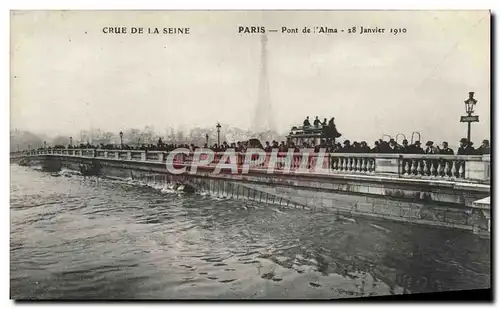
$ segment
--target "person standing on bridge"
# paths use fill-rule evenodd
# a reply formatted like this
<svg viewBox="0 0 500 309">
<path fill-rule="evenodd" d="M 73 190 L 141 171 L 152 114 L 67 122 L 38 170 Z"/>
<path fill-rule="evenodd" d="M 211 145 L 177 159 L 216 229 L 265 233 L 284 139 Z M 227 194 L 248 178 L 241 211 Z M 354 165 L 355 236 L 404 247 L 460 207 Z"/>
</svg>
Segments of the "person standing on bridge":
<svg viewBox="0 0 500 309">
<path fill-rule="evenodd" d="M 316 116 L 316 117 L 313 124 L 314 124 L 315 127 L 319 127 L 321 123 L 321 121 L 320 121 L 318 116 Z"/>
<path fill-rule="evenodd" d="M 310 127 L 311 125 L 309 120 L 309 116 L 307 116 L 303 123 L 303 127 Z"/>
<path fill-rule="evenodd" d="M 427 147 L 425 151 L 426 154 L 435 154 L 439 153 L 438 149 L 433 145 L 433 141 L 428 141 L 426 144 Z"/>
<path fill-rule="evenodd" d="M 448 147 L 448 142 L 444 141 L 442 144 L 442 147 L 444 148 L 440 149 L 438 147 L 440 155 L 441 154 L 448 155 L 454 155 L 454 150 Z"/>
<path fill-rule="evenodd" d="M 410 146 L 411 148 L 410 153 L 415 154 L 425 154 L 425 152 L 421 147 L 421 143 L 420 141 L 416 141 Z"/>
<path fill-rule="evenodd" d="M 480 155 L 490 154 L 490 145 L 489 140 L 484 139 L 480 147 L 477 150 L 476 148 L 476 152 L 479 156 Z"/>
<path fill-rule="evenodd" d="M 457 151 L 457 155 L 472 155 L 474 154 L 474 150 L 472 146 L 471 146 L 469 142 L 466 138 L 462 138 L 460 141 L 460 146 Z"/>
<path fill-rule="evenodd" d="M 402 146 L 400 148 L 400 153 L 407 154 L 411 151 L 410 150 L 408 143 L 408 140 L 406 139 L 405 138 L 402 142 Z"/>
</svg>

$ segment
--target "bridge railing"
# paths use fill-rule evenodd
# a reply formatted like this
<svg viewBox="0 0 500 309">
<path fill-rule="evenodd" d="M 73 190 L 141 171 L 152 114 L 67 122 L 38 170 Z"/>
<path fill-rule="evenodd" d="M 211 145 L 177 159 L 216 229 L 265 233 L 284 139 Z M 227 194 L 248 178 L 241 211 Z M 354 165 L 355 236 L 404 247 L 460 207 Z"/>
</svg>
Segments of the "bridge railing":
<svg viewBox="0 0 500 309">
<path fill-rule="evenodd" d="M 402 178 L 433 179 L 439 179 L 457 181 L 490 182 L 491 172 L 490 155 L 450 155 L 392 154 L 358 153 L 329 153 L 321 155 L 311 151 L 310 153 L 266 153 L 265 159 L 255 162 L 257 154 L 251 156 L 244 153 L 235 153 L 238 168 L 241 168 L 245 160 L 251 159 L 255 164 L 250 164 L 250 170 L 259 171 L 268 170 L 273 163 L 275 171 L 305 172 L 322 174 L 326 171 L 331 174 L 351 174 L 389 176 Z M 122 150 L 88 149 L 52 149 L 48 150 L 34 150 L 11 154 L 11 157 L 36 156 L 45 155 L 91 157 L 112 160 L 156 162 L 165 163 L 169 153 L 160 151 Z M 179 166 L 188 165 L 192 162 L 194 154 L 183 154 L 179 153 L 173 159 L 172 163 Z M 214 158 L 207 168 L 214 168 L 224 157 L 224 153 L 214 153 Z M 206 159 L 202 153 L 198 160 Z"/>
</svg>

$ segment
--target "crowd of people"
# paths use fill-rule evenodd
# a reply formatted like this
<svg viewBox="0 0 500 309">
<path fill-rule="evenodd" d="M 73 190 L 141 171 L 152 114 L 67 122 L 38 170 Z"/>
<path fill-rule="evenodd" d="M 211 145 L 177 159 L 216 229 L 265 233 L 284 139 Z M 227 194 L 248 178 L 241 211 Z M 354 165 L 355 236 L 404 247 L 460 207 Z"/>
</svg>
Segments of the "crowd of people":
<svg viewBox="0 0 500 309">
<path fill-rule="evenodd" d="M 320 144 L 315 144 L 312 140 L 309 142 L 303 142 L 302 145 L 297 145 L 292 141 L 268 141 L 263 145 L 257 140 L 253 140 L 242 142 L 241 141 L 230 143 L 225 141 L 219 145 L 217 143 L 212 145 L 205 144 L 203 147 L 218 152 L 226 151 L 228 149 L 233 149 L 237 152 L 244 152 L 249 148 L 260 148 L 267 152 L 272 152 L 275 148 L 280 152 L 288 152 L 291 148 L 295 152 L 299 152 L 303 149 L 313 149 L 318 153 L 322 148 L 331 153 L 383 153 L 416 154 L 475 155 L 490 154 L 490 145 L 489 140 L 483 140 L 481 145 L 476 150 L 473 146 L 473 142 L 469 142 L 466 138 L 462 138 L 459 142 L 460 145 L 456 152 L 450 148 L 448 142 L 444 141 L 439 145 L 435 145 L 433 141 L 427 141 L 423 148 L 420 141 L 416 141 L 411 144 L 405 138 L 400 145 L 393 139 L 386 141 L 380 139 L 374 142 L 373 147 L 370 147 L 366 141 L 355 141 L 351 143 L 348 139 L 341 143 L 337 143 L 327 144 L 326 139 L 321 139 Z M 47 147 L 47 149 L 93 149 L 116 150 L 120 149 L 125 150 L 162 151 L 168 152 L 178 148 L 186 148 L 194 151 L 199 147 L 193 144 L 165 144 L 160 137 L 158 143 L 154 144 L 131 145 L 125 144 L 107 144 L 93 145 L 89 143 L 76 145 L 58 145 L 51 147 Z"/>
<path fill-rule="evenodd" d="M 322 123 L 318 116 L 317 115 L 314 121 L 312 126 L 309 119 L 309 116 L 307 116 L 305 120 L 303 122 L 303 127 L 313 127 L 311 126 L 318 127 L 327 127 L 329 123 L 333 123 L 334 122 L 334 118 L 332 117 L 328 123 L 327 119 L 325 117 Z"/>
</svg>

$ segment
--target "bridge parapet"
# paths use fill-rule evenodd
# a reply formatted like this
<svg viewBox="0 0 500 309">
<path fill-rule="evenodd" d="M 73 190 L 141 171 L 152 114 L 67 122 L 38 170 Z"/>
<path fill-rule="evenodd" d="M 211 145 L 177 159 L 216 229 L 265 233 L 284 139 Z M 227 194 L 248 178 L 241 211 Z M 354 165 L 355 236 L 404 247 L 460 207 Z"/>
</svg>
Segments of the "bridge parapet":
<svg viewBox="0 0 500 309">
<path fill-rule="evenodd" d="M 320 175 L 328 174 L 357 174 L 379 176 L 391 176 L 399 178 L 445 180 L 459 182 L 467 182 L 490 183 L 491 165 L 490 155 L 470 155 L 466 156 L 454 155 L 440 155 L 357 153 L 335 153 L 319 154 L 311 152 L 309 153 L 280 153 L 274 154 L 266 153 L 265 159 L 253 165 L 251 163 L 249 170 L 267 172 L 270 166 L 274 166 L 274 171 L 279 173 L 285 171 L 293 173 L 294 171 L 307 172 Z M 133 161 L 166 164 L 170 153 L 161 151 L 121 150 L 86 149 L 48 149 L 11 153 L 11 158 L 18 158 L 38 156 L 63 156 L 95 158 L 106 160 Z M 195 160 L 201 161 L 206 159 L 203 154 L 196 158 L 193 153 L 178 153 L 174 156 L 170 156 L 171 161 L 168 162 L 179 167 L 188 166 Z M 237 162 L 229 162 L 235 164 L 240 171 L 244 162 L 248 162 L 251 157 L 248 153 L 235 153 Z M 214 168 L 224 157 L 224 153 L 215 153 L 212 162 L 199 168 Z"/>
</svg>

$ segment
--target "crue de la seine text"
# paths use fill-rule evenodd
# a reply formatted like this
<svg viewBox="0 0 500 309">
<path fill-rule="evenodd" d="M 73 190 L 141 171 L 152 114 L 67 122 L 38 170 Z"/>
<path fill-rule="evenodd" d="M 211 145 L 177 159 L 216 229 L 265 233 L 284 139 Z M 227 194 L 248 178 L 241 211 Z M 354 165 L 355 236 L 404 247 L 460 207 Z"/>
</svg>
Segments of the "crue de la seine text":
<svg viewBox="0 0 500 309">
<path fill-rule="evenodd" d="M 107 26 L 102 28 L 102 32 L 106 34 L 154 34 L 175 35 L 189 35 L 191 29 L 187 27 L 136 27 L 114 26 Z"/>
</svg>

